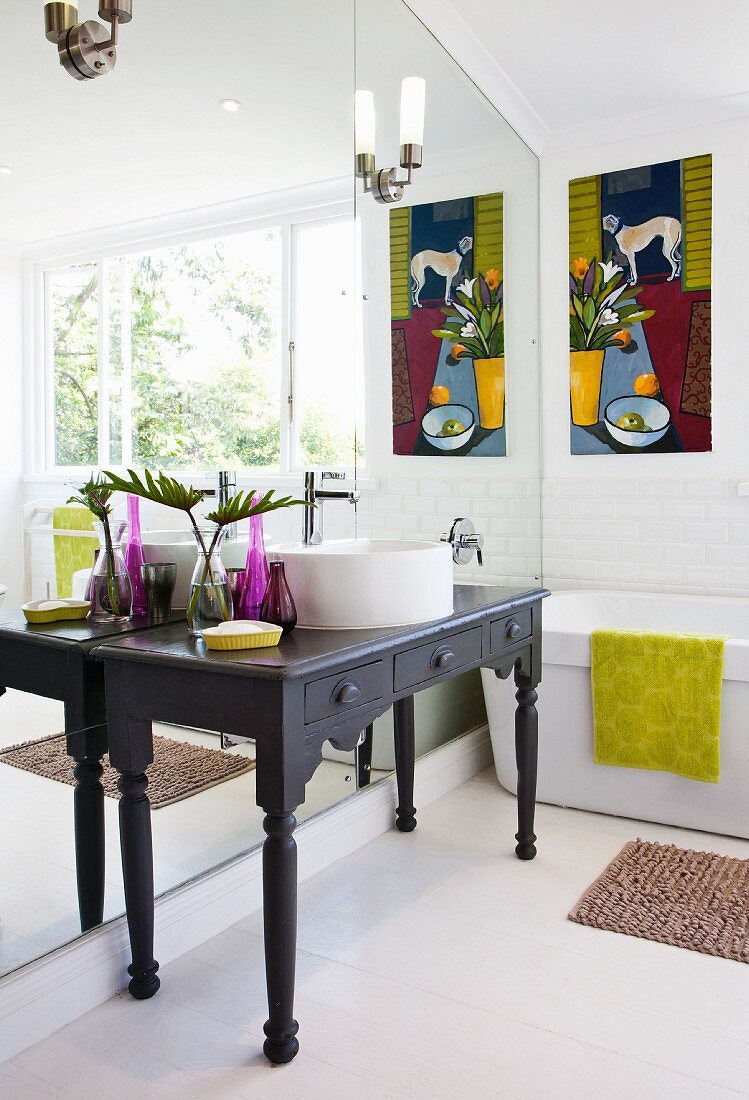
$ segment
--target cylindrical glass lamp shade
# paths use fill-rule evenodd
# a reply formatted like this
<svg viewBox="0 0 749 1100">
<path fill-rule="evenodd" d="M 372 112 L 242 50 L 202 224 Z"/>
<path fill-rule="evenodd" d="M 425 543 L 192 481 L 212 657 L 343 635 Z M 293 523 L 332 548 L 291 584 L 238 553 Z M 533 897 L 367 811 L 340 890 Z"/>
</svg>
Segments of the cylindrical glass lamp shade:
<svg viewBox="0 0 749 1100">
<path fill-rule="evenodd" d="M 422 146 L 424 133 L 425 103 L 425 80 L 420 77 L 406 77 L 402 82 L 400 117 L 400 144 Z"/>
<path fill-rule="evenodd" d="M 365 154 L 375 155 L 375 116 L 374 97 L 372 91 L 359 90 L 355 91 L 355 151 L 356 155 Z"/>
</svg>

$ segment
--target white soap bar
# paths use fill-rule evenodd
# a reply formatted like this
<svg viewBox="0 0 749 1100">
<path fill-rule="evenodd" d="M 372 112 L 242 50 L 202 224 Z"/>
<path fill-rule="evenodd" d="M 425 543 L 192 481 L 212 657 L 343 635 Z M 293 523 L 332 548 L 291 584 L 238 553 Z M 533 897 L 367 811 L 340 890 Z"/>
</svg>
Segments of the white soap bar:
<svg viewBox="0 0 749 1100">
<path fill-rule="evenodd" d="M 61 601 L 42 601 L 37 605 L 36 610 L 41 611 L 47 611 L 65 608 L 69 606 L 65 601 Z"/>
<path fill-rule="evenodd" d="M 240 621 L 230 621 L 224 622 L 211 629 L 213 629 L 222 633 L 242 634 L 261 633 L 265 633 L 269 629 L 268 625 L 259 623 L 255 621 L 238 620 Z"/>
</svg>

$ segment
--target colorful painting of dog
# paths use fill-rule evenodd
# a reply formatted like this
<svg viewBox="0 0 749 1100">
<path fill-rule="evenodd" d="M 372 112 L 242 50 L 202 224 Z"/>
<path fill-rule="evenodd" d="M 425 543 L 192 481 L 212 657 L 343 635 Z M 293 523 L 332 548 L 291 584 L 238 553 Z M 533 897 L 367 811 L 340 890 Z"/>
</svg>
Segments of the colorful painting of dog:
<svg viewBox="0 0 749 1100">
<path fill-rule="evenodd" d="M 711 303 L 712 159 L 710 154 L 573 180 L 569 183 L 569 286 L 571 448 L 573 454 L 645 453 L 711 450 Z"/>
<path fill-rule="evenodd" d="M 393 400 L 393 452 L 398 455 L 497 457 L 506 455 L 503 269 L 503 196 L 498 193 L 393 209 L 390 215 L 391 333 Z"/>
</svg>

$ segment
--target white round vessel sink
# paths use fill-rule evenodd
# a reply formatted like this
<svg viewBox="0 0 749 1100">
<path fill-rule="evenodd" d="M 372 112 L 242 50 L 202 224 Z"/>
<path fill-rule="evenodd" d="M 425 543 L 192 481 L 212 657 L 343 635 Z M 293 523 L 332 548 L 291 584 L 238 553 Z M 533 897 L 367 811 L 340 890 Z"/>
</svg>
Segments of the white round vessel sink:
<svg viewBox="0 0 749 1100">
<path fill-rule="evenodd" d="M 335 540 L 315 546 L 296 544 L 275 544 L 268 557 L 284 560 L 286 576 L 297 608 L 299 626 L 342 629 L 402 626 L 446 617 L 453 612 L 453 565 L 451 548 L 447 543 L 421 541 L 360 539 L 356 540 Z"/>
</svg>

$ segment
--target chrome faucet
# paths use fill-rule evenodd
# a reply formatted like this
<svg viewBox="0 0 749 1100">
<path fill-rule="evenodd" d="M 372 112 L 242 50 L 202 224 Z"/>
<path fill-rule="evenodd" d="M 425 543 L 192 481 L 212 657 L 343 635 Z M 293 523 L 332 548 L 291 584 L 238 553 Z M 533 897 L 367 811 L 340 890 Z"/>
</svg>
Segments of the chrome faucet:
<svg viewBox="0 0 749 1100">
<path fill-rule="evenodd" d="M 218 488 L 217 499 L 219 508 L 226 504 L 229 498 L 236 494 L 236 472 L 230 471 L 218 471 Z M 228 526 L 225 538 L 230 540 L 237 538 L 237 525 L 235 523 Z"/>
<path fill-rule="evenodd" d="M 340 491 L 318 489 L 316 485 L 316 473 L 309 469 L 304 476 L 304 501 L 308 506 L 303 509 L 303 542 L 307 545 L 319 545 L 323 540 L 323 503 L 328 500 L 342 500 L 354 505 L 358 503 L 361 495 L 359 491 Z M 344 475 L 323 472 L 320 476 L 321 481 L 340 478 Z"/>
</svg>

